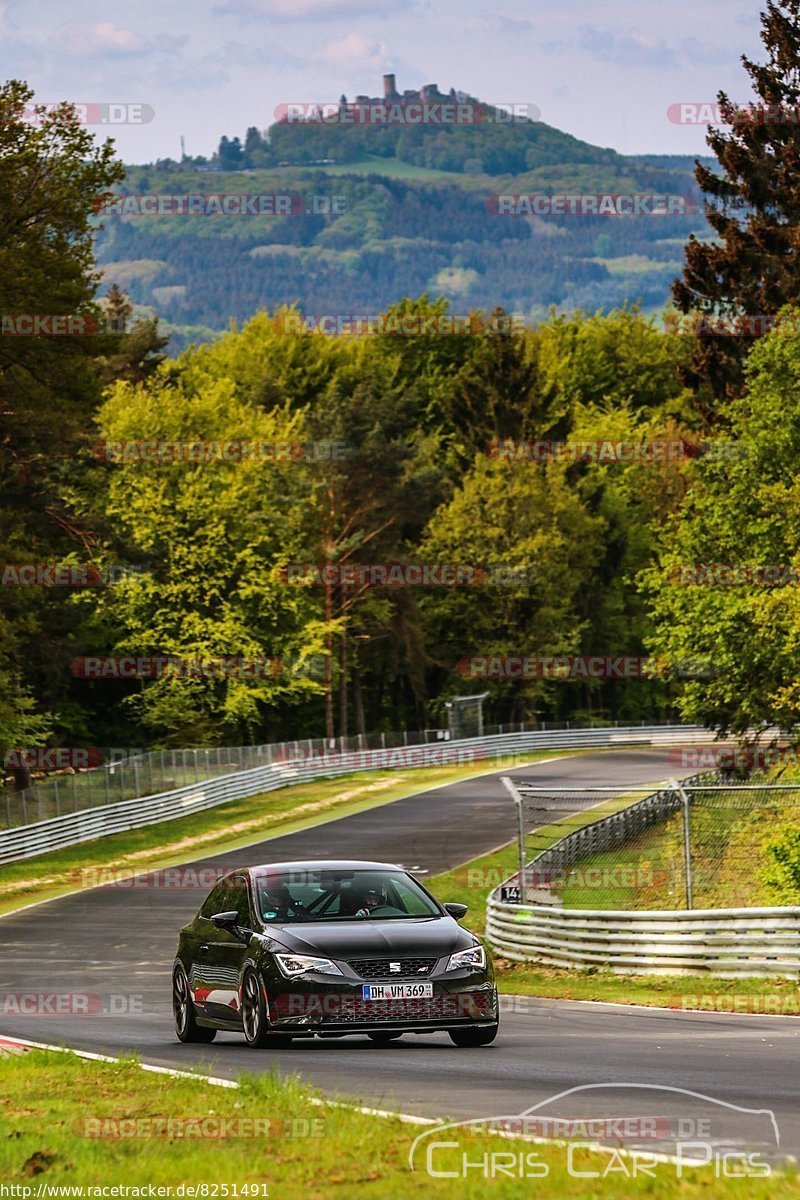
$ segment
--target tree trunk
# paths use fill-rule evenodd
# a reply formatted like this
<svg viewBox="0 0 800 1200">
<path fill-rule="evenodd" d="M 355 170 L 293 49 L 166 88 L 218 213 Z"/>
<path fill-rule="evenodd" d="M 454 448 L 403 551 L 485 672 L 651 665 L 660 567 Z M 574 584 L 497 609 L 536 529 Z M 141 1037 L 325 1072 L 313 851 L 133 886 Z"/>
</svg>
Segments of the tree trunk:
<svg viewBox="0 0 800 1200">
<path fill-rule="evenodd" d="M 332 669 L 333 641 L 332 634 L 328 632 L 325 639 L 326 648 L 324 678 L 325 700 L 325 737 L 332 741 L 334 737 L 334 707 Z M 328 624 L 332 619 L 333 602 L 332 597 L 332 585 L 328 579 L 328 575 L 326 571 L 325 594 L 325 619 Z"/>
<path fill-rule="evenodd" d="M 31 787 L 31 777 L 29 768 L 25 765 L 19 765 L 11 768 L 10 772 L 14 780 L 14 791 L 21 791 Z"/>
<path fill-rule="evenodd" d="M 339 733 L 341 739 L 347 738 L 348 734 L 348 642 L 347 633 L 345 629 L 340 636 L 340 670 L 339 693 L 340 706 Z"/>
<path fill-rule="evenodd" d="M 366 735 L 365 720 L 361 684 L 360 669 L 357 662 L 353 664 L 352 677 L 354 717 L 356 732 L 361 738 L 366 739 Z"/>
</svg>

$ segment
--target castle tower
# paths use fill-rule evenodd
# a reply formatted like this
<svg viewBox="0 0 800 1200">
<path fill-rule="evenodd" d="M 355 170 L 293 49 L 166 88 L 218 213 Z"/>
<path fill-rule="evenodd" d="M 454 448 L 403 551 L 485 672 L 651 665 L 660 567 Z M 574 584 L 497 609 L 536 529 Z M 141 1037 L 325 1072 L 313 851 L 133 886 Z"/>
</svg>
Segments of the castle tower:
<svg viewBox="0 0 800 1200">
<path fill-rule="evenodd" d="M 396 81 L 395 74 L 383 74 L 383 94 L 385 99 L 391 99 L 397 97 L 396 86 Z"/>
</svg>

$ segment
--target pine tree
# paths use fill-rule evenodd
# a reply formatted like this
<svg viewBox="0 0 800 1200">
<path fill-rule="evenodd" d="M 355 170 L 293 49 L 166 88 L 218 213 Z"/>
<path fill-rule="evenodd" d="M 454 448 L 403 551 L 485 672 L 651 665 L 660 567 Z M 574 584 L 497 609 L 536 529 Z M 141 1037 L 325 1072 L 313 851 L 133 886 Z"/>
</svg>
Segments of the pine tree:
<svg viewBox="0 0 800 1200">
<path fill-rule="evenodd" d="M 678 311 L 701 319 L 695 354 L 683 378 L 688 385 L 705 385 L 711 395 L 709 415 L 713 415 L 715 400 L 740 391 L 743 363 L 753 338 L 769 327 L 760 317 L 774 317 L 784 305 L 800 303 L 800 45 L 800 0 L 769 0 L 760 22 L 768 61 L 759 65 L 743 55 L 741 59 L 757 97 L 752 105 L 738 106 L 722 91 L 718 96 L 721 114 L 731 129 L 708 129 L 707 142 L 722 166 L 721 174 L 698 163 L 694 174 L 706 198 L 706 215 L 717 236 L 713 243 L 701 242 L 693 234 L 686 247 L 683 275 L 672 287 Z M 747 316 L 744 336 L 733 336 L 724 328 L 716 333 L 713 318 Z"/>
</svg>

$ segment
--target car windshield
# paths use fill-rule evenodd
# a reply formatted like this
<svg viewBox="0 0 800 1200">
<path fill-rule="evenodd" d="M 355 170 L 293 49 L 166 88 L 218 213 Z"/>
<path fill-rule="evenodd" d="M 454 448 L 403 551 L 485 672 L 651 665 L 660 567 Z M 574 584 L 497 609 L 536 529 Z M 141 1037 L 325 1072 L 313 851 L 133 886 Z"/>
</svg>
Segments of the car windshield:
<svg viewBox="0 0 800 1200">
<path fill-rule="evenodd" d="M 416 882 L 401 871 L 349 870 L 310 870 L 276 870 L 256 874 L 254 878 L 259 915 L 265 924 L 335 921 L 385 920 L 438 917 L 442 914 L 435 904 Z"/>
</svg>

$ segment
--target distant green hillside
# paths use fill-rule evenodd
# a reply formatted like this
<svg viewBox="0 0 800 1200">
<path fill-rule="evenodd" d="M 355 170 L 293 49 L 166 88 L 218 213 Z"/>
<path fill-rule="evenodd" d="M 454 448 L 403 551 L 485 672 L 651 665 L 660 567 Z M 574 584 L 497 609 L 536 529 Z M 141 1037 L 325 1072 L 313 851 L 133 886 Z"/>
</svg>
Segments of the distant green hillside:
<svg viewBox="0 0 800 1200">
<path fill-rule="evenodd" d="M 682 156 L 627 156 L 583 142 L 542 123 L 528 121 L 512 125 L 482 124 L 461 128 L 273 125 L 267 140 L 253 127 L 242 142 L 228 140 L 215 161 L 130 167 L 124 190 L 131 194 L 295 194 L 302 215 L 190 216 L 106 215 L 98 237 L 98 256 L 107 282 L 124 286 L 136 304 L 156 313 L 173 327 L 175 347 L 245 320 L 257 310 L 296 302 L 305 313 L 377 313 L 402 297 L 429 292 L 446 294 L 454 311 L 502 306 L 535 321 L 551 308 L 605 310 L 630 302 L 656 312 L 668 301 L 670 282 L 680 270 L 683 245 L 689 234 L 710 235 L 701 210 L 685 216 L 499 216 L 491 211 L 491 197 L 501 193 L 655 193 L 699 197 L 689 158 Z M 221 171 L 218 163 L 237 148 L 242 169 Z"/>
</svg>

